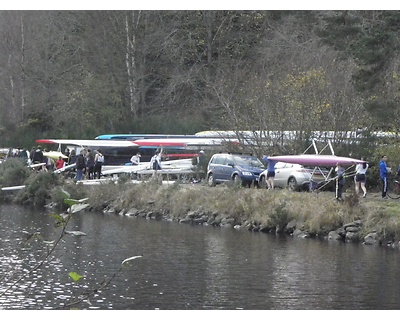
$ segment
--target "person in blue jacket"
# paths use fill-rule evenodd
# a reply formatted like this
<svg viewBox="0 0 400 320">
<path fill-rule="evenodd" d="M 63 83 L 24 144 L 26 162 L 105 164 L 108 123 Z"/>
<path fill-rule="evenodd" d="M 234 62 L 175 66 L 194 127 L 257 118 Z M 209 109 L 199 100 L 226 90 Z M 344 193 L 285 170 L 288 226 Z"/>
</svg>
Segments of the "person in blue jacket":
<svg viewBox="0 0 400 320">
<path fill-rule="evenodd" d="M 276 165 L 277 161 L 271 160 L 268 156 L 264 156 L 263 159 L 263 161 L 267 163 L 267 177 L 266 182 L 269 190 L 270 189 L 274 189 L 275 168 L 275 163 Z"/>
<path fill-rule="evenodd" d="M 388 177 L 388 173 L 390 172 L 390 168 L 387 167 L 387 156 L 385 155 L 383 155 L 380 161 L 379 166 L 380 172 L 380 176 L 382 183 L 382 198 L 384 199 L 388 199 L 387 195 Z"/>
</svg>

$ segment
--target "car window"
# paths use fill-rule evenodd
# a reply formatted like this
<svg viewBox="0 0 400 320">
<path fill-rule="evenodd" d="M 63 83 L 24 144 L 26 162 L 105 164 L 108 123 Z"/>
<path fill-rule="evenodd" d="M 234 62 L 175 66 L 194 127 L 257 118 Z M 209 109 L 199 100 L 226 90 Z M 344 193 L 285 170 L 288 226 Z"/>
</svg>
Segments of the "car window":
<svg viewBox="0 0 400 320">
<path fill-rule="evenodd" d="M 255 167 L 264 168 L 264 166 L 262 162 L 257 158 L 253 156 L 247 156 L 243 155 L 243 156 L 236 155 L 234 157 L 237 165 Z"/>
<path fill-rule="evenodd" d="M 214 158 L 212 163 L 215 164 L 224 164 L 225 162 L 226 157 L 222 155 L 221 155 L 219 156 L 218 156 Z"/>
<path fill-rule="evenodd" d="M 275 166 L 275 169 L 281 169 L 286 167 L 287 163 L 279 162 L 277 162 Z"/>
<path fill-rule="evenodd" d="M 231 166 L 235 165 L 235 161 L 233 156 L 229 155 L 227 157 L 226 155 L 225 163 L 223 164 L 228 165 L 233 165 Z"/>
</svg>

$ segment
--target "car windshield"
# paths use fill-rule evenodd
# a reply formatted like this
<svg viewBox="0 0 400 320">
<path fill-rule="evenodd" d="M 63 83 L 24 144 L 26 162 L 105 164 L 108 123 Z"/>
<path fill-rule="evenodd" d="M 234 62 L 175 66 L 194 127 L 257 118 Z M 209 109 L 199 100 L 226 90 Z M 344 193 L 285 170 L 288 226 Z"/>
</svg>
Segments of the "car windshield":
<svg viewBox="0 0 400 320">
<path fill-rule="evenodd" d="M 264 166 L 262 162 L 256 157 L 252 156 L 243 156 L 236 155 L 234 158 L 236 162 L 237 165 L 241 166 L 256 167 L 260 168 L 264 168 Z"/>
</svg>

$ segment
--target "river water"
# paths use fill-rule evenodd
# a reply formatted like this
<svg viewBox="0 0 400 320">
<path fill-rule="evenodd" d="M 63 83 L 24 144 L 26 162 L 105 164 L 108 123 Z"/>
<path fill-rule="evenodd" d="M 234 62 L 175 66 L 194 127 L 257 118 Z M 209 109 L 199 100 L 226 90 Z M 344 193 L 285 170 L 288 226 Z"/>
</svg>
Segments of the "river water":
<svg viewBox="0 0 400 320">
<path fill-rule="evenodd" d="M 40 262 L 46 246 L 41 240 L 50 241 L 56 239 L 60 231 L 48 211 L 36 211 L 10 205 L 0 206 L 0 240 L 1 250 L 0 309 L 42 310 L 59 308 L 72 299 L 94 288 L 117 273 L 108 286 L 75 307 L 79 309 L 144 310 L 322 310 L 400 310 L 400 249 L 307 239 L 294 239 L 288 236 L 280 236 L 219 227 L 186 225 L 175 222 L 147 220 L 143 218 L 88 212 L 75 213 L 68 226 L 69 231 L 83 231 L 87 236 L 76 236 L 66 234 L 54 252 L 52 260 L 10 288 L 12 278 L 34 268 Z M 125 265 L 118 274 L 122 260 L 134 256 L 143 256 Z M 74 283 L 68 273 L 73 271 L 84 277 Z M 26 243 L 27 233 L 39 232 L 32 242 Z"/>
</svg>

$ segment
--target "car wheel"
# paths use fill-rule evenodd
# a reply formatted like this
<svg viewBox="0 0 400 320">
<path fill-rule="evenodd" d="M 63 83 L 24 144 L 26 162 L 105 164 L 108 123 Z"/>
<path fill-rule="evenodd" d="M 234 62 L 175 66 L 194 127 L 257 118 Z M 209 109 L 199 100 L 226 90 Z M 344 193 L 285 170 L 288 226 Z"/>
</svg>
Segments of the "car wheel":
<svg viewBox="0 0 400 320">
<path fill-rule="evenodd" d="M 238 176 L 237 174 L 233 176 L 233 181 L 235 186 L 240 186 L 242 183 L 242 181 L 240 177 L 239 178 L 239 174 Z"/>
<path fill-rule="evenodd" d="M 289 190 L 293 191 L 297 190 L 297 181 L 295 177 L 290 177 L 288 181 L 288 184 L 287 185 Z"/>
<path fill-rule="evenodd" d="M 178 180 L 183 183 L 188 183 L 190 179 L 188 175 L 186 174 L 182 174 L 178 175 Z"/>
<path fill-rule="evenodd" d="M 261 175 L 259 181 L 258 186 L 261 188 L 267 188 L 267 185 L 265 176 L 263 175 L 262 177 Z"/>
<path fill-rule="evenodd" d="M 213 174 L 209 174 L 207 180 L 208 186 L 212 187 L 216 185 L 215 181 L 214 180 Z"/>
</svg>

